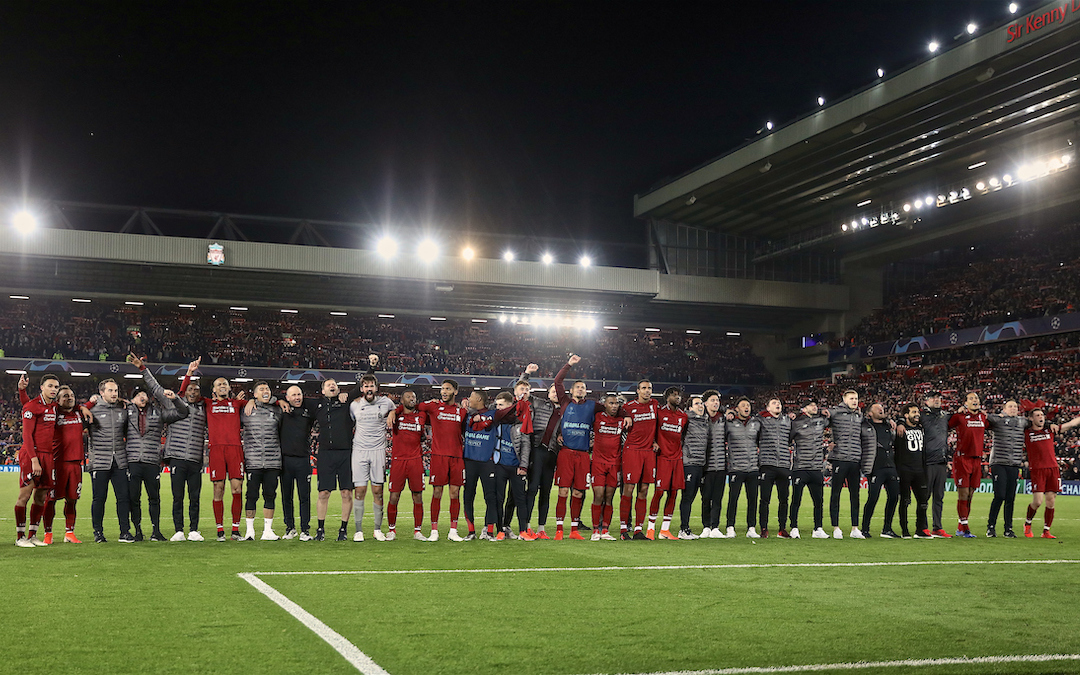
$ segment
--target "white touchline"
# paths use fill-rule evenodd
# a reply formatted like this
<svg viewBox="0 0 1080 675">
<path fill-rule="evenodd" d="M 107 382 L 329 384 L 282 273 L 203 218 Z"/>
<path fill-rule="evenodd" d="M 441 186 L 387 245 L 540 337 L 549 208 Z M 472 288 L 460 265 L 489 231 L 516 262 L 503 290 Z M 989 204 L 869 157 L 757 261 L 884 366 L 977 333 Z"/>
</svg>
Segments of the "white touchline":
<svg viewBox="0 0 1080 675">
<path fill-rule="evenodd" d="M 240 572 L 239 576 L 315 633 L 340 654 L 359 671 L 365 675 L 390 675 L 348 640 L 282 594 L 252 574 Z"/>
<path fill-rule="evenodd" d="M 939 666 L 946 665 L 993 664 L 1027 662 L 1046 662 L 1051 661 L 1080 660 L 1080 654 L 1042 654 L 1036 655 L 969 657 L 927 659 L 914 659 L 891 661 L 834 663 L 830 664 L 814 664 L 770 667 L 751 667 L 716 669 L 689 671 L 673 671 L 658 673 L 644 673 L 639 675 L 731 675 L 812 672 L 843 670 L 857 670 L 875 668 Z"/>
<path fill-rule="evenodd" d="M 1014 565 L 1037 564 L 1079 564 L 1080 560 L 1072 559 L 1056 559 L 1052 560 L 979 560 L 848 562 L 820 563 L 761 563 L 682 565 L 636 566 L 559 567 L 537 568 L 497 568 L 406 570 L 348 570 L 326 571 L 281 571 L 253 572 L 252 575 L 265 576 L 332 575 L 383 575 L 508 573 L 539 572 L 642 571 L 677 570 L 786 568 L 886 567 L 961 565 Z"/>
</svg>

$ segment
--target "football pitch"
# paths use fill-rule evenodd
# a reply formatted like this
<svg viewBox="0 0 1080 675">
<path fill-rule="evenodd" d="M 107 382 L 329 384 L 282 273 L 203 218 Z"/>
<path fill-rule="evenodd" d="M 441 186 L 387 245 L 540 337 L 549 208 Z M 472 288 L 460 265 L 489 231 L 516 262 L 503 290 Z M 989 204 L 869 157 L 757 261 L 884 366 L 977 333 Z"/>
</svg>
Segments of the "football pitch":
<svg viewBox="0 0 1080 675">
<path fill-rule="evenodd" d="M 403 501 L 397 542 L 374 542 L 368 503 L 365 542 L 178 542 L 118 544 L 113 504 L 106 508 L 106 544 L 62 544 L 30 550 L 13 547 L 16 474 L 0 474 L 0 525 L 10 541 L 0 552 L 7 587 L 0 671 L 27 673 L 368 673 L 413 674 L 500 673 L 586 675 L 606 673 L 769 672 L 1080 673 L 1077 638 L 1080 561 L 1080 498 L 1059 498 L 1054 530 L 1059 539 L 810 540 L 810 504 L 803 506 L 804 540 L 750 540 L 732 540 L 629 542 L 448 542 L 445 510 L 440 542 L 412 541 L 412 510 Z M 973 531 L 982 535 L 990 496 L 976 495 Z M 90 540 L 89 494 L 81 500 L 77 534 Z M 202 533 L 213 535 L 209 483 L 203 489 Z M 164 532 L 172 535 L 168 478 L 162 481 Z M 327 530 L 335 533 L 341 501 L 333 497 Z M 946 522 L 955 525 L 954 493 L 946 497 Z M 1018 531 L 1028 497 L 1017 496 Z M 280 506 L 275 527 L 282 534 Z"/>
</svg>

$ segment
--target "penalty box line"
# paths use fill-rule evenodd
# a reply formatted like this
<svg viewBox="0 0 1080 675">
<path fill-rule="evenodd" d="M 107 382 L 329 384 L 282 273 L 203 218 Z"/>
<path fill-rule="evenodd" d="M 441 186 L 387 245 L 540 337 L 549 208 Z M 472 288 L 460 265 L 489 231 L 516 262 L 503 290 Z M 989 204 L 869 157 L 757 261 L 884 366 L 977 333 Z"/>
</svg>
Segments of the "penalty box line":
<svg viewBox="0 0 1080 675">
<path fill-rule="evenodd" d="M 549 572 L 641 571 L 739 569 L 801 568 L 907 567 L 912 566 L 1057 564 L 1079 564 L 1079 559 L 1053 559 L 1049 560 L 984 560 L 906 561 L 839 562 L 799 563 L 742 563 L 685 565 L 620 566 L 501 568 L 393 570 L 269 571 L 249 573 L 256 576 L 309 576 L 332 575 L 399 575 L 422 574 L 463 574 Z"/>
</svg>

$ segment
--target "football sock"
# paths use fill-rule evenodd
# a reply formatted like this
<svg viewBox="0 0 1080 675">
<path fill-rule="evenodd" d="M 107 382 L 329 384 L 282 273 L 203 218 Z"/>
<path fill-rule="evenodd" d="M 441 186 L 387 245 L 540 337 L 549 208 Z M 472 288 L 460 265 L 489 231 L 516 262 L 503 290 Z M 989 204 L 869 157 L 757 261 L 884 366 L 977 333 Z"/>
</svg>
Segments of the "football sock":
<svg viewBox="0 0 1080 675">
<path fill-rule="evenodd" d="M 567 509 L 567 503 L 566 505 L 567 498 L 564 496 L 557 496 L 556 513 L 556 521 L 557 529 L 562 529 Z"/>
<path fill-rule="evenodd" d="M 456 530 L 460 511 L 460 499 L 456 498 L 450 498 L 450 512 L 451 528 Z"/>
<path fill-rule="evenodd" d="M 76 520 L 76 503 L 71 501 L 66 501 L 64 508 L 66 531 L 73 532 Z"/>
<path fill-rule="evenodd" d="M 396 526 L 397 514 L 398 508 L 396 504 L 388 504 L 387 507 L 387 518 L 389 530 L 393 531 L 396 530 Z"/>
<path fill-rule="evenodd" d="M 1054 519 L 1055 508 L 1045 508 L 1044 513 L 1044 530 L 1049 530 L 1051 526 Z"/>
<path fill-rule="evenodd" d="M 438 519 L 441 508 L 441 498 L 432 497 L 430 508 L 431 524 L 431 530 L 438 530 Z"/>
<path fill-rule="evenodd" d="M 325 531 L 325 520 L 323 519 L 319 519 L 318 522 L 317 526 L 317 530 L 324 531 Z"/>
<path fill-rule="evenodd" d="M 631 494 L 623 494 L 620 499 L 620 527 L 622 531 L 627 531 L 632 519 L 632 504 L 633 500 Z"/>
<path fill-rule="evenodd" d="M 361 531 L 363 521 L 365 506 L 365 500 L 363 499 L 355 498 L 353 502 L 353 518 L 355 527 L 357 531 Z"/>
<path fill-rule="evenodd" d="M 583 497 L 571 496 L 571 507 L 570 511 L 572 527 L 575 530 L 580 522 L 580 518 L 583 506 Z"/>
<path fill-rule="evenodd" d="M 636 529 L 640 529 L 642 526 L 646 518 L 646 508 L 647 506 L 645 497 L 638 497 L 635 501 L 635 521 Z"/>
<path fill-rule="evenodd" d="M 273 518 L 264 518 L 264 531 L 272 531 Z"/>
<path fill-rule="evenodd" d="M 658 489 L 653 495 L 649 505 L 649 511 L 650 523 L 654 523 L 659 510 L 662 494 Z"/>
<path fill-rule="evenodd" d="M 607 531 L 610 527 L 613 515 L 613 506 L 611 503 L 607 503 L 604 505 L 602 518 L 603 520 L 603 525 L 602 530 Z"/>
<path fill-rule="evenodd" d="M 29 531 L 33 533 L 37 531 L 43 512 L 45 506 L 32 503 L 30 508 Z"/>
<path fill-rule="evenodd" d="M 238 529 L 243 510 L 242 508 L 243 504 L 243 499 L 241 494 L 233 494 L 232 498 L 231 511 L 233 527 L 234 529 Z"/>
<path fill-rule="evenodd" d="M 415 531 L 420 531 L 423 524 L 423 517 L 424 511 L 422 503 L 414 503 L 413 507 L 414 523 L 414 527 Z M 432 524 L 432 529 L 436 529 L 434 521 Z"/>
<path fill-rule="evenodd" d="M 253 533 L 254 529 L 254 524 L 255 520 L 254 516 L 249 518 L 245 518 L 246 532 Z"/>
<path fill-rule="evenodd" d="M 343 533 L 347 532 L 348 526 L 348 520 L 342 520 L 339 529 L 339 533 Z"/>
<path fill-rule="evenodd" d="M 55 516 L 55 500 L 48 500 L 44 507 L 43 520 L 43 527 L 45 533 L 52 533 L 52 526 Z"/>
<path fill-rule="evenodd" d="M 1037 507 L 1032 506 L 1030 503 L 1027 507 L 1027 513 L 1025 521 L 1026 525 L 1031 525 L 1034 517 L 1037 511 Z"/>
<path fill-rule="evenodd" d="M 673 490 L 669 491 L 664 505 L 664 511 L 665 521 L 670 521 L 675 508 L 676 492 Z"/>
<path fill-rule="evenodd" d="M 374 528 L 379 531 L 382 527 L 383 519 L 383 503 L 373 503 L 374 521 Z"/>
<path fill-rule="evenodd" d="M 213 510 L 218 531 L 223 531 L 224 506 L 222 500 L 213 500 Z"/>
<path fill-rule="evenodd" d="M 670 524 L 673 517 L 669 514 L 665 514 L 664 519 L 663 517 L 661 529 L 663 531 L 670 531 Z"/>
<path fill-rule="evenodd" d="M 16 505 L 14 509 L 16 525 L 17 539 L 21 539 L 24 536 L 26 527 L 26 507 Z"/>
<path fill-rule="evenodd" d="M 603 529 L 603 516 L 604 508 L 603 504 L 593 502 L 591 509 L 593 523 L 601 532 Z"/>
</svg>

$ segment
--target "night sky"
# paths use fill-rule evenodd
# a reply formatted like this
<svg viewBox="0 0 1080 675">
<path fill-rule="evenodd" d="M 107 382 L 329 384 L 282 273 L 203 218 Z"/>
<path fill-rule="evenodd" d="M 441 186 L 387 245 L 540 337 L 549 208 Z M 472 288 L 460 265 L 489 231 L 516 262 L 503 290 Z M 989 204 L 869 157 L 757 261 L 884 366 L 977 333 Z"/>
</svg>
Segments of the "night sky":
<svg viewBox="0 0 1080 675">
<path fill-rule="evenodd" d="M 971 19 L 985 27 L 1008 17 L 1007 2 L 745 2 L 634 2 L 194 3 L 6 2 L 0 5 L 0 195 L 100 202 L 382 223 L 443 229 L 532 231 L 577 240 L 643 240 L 643 226 L 632 218 L 632 195 L 717 156 L 750 139 L 767 119 L 781 124 L 814 109 L 818 95 L 833 100 L 874 81 L 878 66 L 891 72 L 924 56 L 931 37 L 947 46 Z"/>
</svg>

